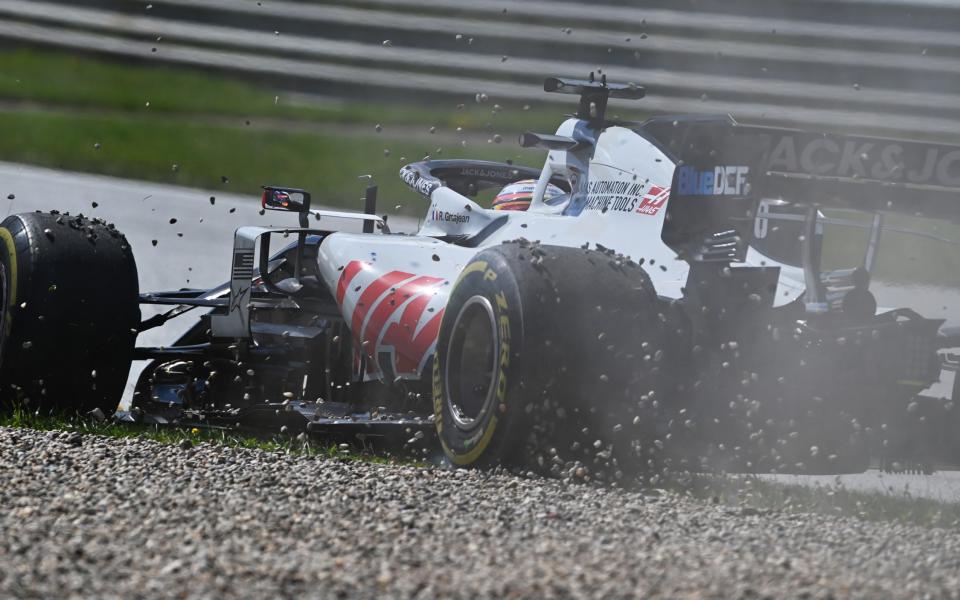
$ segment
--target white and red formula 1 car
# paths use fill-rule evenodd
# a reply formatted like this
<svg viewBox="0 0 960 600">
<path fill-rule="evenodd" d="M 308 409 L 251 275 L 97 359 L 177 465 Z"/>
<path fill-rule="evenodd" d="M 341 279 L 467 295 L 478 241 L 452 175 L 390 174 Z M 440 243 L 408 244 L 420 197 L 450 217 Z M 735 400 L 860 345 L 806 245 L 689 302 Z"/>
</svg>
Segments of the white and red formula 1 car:
<svg viewBox="0 0 960 600">
<path fill-rule="evenodd" d="M 310 193 L 293 188 L 265 187 L 263 208 L 300 213 L 300 228 L 242 227 L 235 232 L 231 281 L 215 288 L 140 294 L 132 254 L 123 236 L 102 222 L 53 213 L 13 215 L 0 226 L 3 290 L 2 383 L 9 396 L 43 407 L 83 410 L 114 407 L 132 359 L 150 359 L 126 418 L 147 422 L 288 428 L 373 441 L 383 439 L 437 445 L 454 465 L 529 465 L 545 471 L 618 474 L 640 470 L 723 468 L 804 472 L 858 471 L 873 459 L 931 462 L 958 458 L 951 398 L 917 398 L 942 375 L 938 352 L 960 342 L 908 307 L 879 310 L 869 286 L 886 214 L 899 213 L 960 221 L 960 148 L 938 144 L 826 134 L 737 124 L 729 117 L 657 117 L 641 123 L 607 121 L 607 98 L 639 99 L 643 88 L 597 81 L 547 79 L 545 91 L 579 95 L 579 110 L 552 134 L 523 134 L 520 145 L 547 151 L 543 169 L 471 160 L 430 160 L 405 166 L 400 177 L 430 205 L 416 235 L 394 234 L 374 212 L 376 189 L 368 189 L 368 212 L 348 216 L 364 220 L 364 234 L 310 228 L 309 217 L 345 214 L 312 210 Z M 823 269 L 822 243 L 825 224 L 866 230 L 864 252 L 843 269 Z M 208 310 L 175 346 L 134 349 L 135 334 L 197 308 Z M 521 180 L 535 180 L 528 210 L 488 210 L 470 198 Z M 137 303 L 170 305 L 168 312 L 141 322 Z M 270 244 L 282 235 L 296 241 L 275 253 Z"/>
</svg>

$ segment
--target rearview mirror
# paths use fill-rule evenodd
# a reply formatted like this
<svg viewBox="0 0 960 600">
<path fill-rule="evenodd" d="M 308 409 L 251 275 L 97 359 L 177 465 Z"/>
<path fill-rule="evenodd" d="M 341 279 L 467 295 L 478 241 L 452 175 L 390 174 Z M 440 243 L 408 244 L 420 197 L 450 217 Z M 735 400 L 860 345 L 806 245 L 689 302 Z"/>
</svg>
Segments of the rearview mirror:
<svg viewBox="0 0 960 600">
<path fill-rule="evenodd" d="M 263 186 L 262 205 L 263 209 L 304 213 L 309 211 L 310 207 L 310 193 L 304 190 L 295 188 L 286 188 L 270 186 Z"/>
</svg>

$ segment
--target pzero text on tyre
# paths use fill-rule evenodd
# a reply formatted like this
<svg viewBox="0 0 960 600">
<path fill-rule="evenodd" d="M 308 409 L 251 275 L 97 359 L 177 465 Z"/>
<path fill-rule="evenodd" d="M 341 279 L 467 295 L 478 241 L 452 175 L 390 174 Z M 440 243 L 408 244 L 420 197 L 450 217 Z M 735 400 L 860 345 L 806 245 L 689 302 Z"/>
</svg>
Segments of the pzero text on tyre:
<svg viewBox="0 0 960 600">
<path fill-rule="evenodd" d="M 441 325 L 433 376 L 435 417 L 441 442 L 448 457 L 457 465 L 495 464 L 516 448 L 525 420 L 522 415 L 508 407 L 508 391 L 518 386 L 511 374 L 521 367 L 519 345 L 523 343 L 520 304 L 520 289 L 504 256 L 493 250 L 481 254 L 464 269 L 453 292 Z"/>
</svg>

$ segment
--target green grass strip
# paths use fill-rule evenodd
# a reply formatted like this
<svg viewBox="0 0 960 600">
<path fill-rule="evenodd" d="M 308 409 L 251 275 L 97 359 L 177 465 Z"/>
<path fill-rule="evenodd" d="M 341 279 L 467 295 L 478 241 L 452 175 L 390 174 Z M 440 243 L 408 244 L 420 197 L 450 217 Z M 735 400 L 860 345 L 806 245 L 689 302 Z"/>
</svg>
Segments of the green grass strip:
<svg viewBox="0 0 960 600">
<path fill-rule="evenodd" d="M 522 103 L 514 102 L 494 110 L 494 103 L 457 102 L 441 99 L 434 103 L 386 102 L 376 98 L 365 101 L 323 98 L 322 85 L 312 89 L 321 97 L 292 93 L 272 83 L 255 83 L 240 76 L 145 61 L 124 61 L 79 54 L 27 48 L 0 50 L 0 100 L 109 111 L 130 111 L 140 115 L 212 115 L 250 119 L 265 118 L 362 125 L 373 129 L 375 124 L 421 126 L 425 136 L 430 126 L 451 130 L 457 129 L 499 131 L 512 142 L 519 131 L 531 129 L 553 132 L 562 119 L 561 111 L 557 106 L 524 110 Z"/>
<path fill-rule="evenodd" d="M 360 461 L 378 464 L 396 464 L 421 465 L 407 458 L 399 458 L 382 452 L 376 453 L 368 452 L 349 445 L 329 443 L 308 437 L 304 439 L 289 435 L 257 436 L 221 429 L 186 428 L 100 421 L 78 416 L 34 413 L 19 407 L 0 414 L 0 427 L 24 428 L 45 431 L 63 431 L 114 438 L 132 438 L 145 439 L 167 444 L 181 444 L 188 440 L 191 444 L 212 443 L 234 448 L 251 449 L 273 452 L 279 451 L 297 455 Z"/>
<path fill-rule="evenodd" d="M 430 155 L 436 158 L 468 157 L 492 160 L 520 159 L 517 163 L 542 161 L 542 152 L 523 151 L 518 148 L 492 144 L 466 148 L 455 144 L 436 153 L 439 145 L 351 135 L 280 132 L 167 119 L 42 112 L 0 113 L 0 160 L 218 190 L 259 195 L 260 186 L 270 184 L 302 187 L 312 191 L 315 204 L 362 209 L 361 195 L 366 183 L 357 178 L 369 174 L 380 187 L 381 210 L 416 215 L 425 214 L 428 201 L 411 191 L 397 177 L 401 166 Z"/>
</svg>

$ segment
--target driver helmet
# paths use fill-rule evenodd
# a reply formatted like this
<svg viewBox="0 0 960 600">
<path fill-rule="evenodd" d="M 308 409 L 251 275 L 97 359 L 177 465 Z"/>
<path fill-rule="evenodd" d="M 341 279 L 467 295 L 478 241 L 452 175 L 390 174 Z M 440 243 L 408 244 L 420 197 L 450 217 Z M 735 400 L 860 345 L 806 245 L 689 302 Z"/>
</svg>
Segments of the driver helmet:
<svg viewBox="0 0 960 600">
<path fill-rule="evenodd" d="M 501 189 L 492 202 L 492 208 L 495 210 L 507 210 L 524 211 L 528 209 L 532 200 L 537 181 L 533 179 L 527 179 L 514 182 Z M 560 188 L 552 184 L 548 184 L 547 188 L 544 195 L 544 200 L 547 201 L 564 193 Z"/>
</svg>

